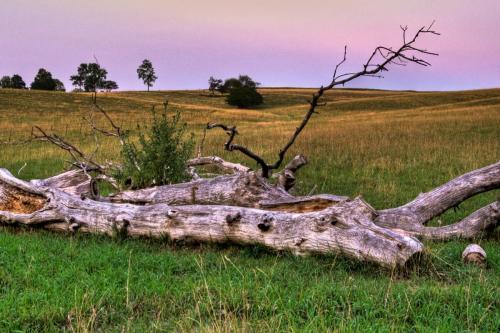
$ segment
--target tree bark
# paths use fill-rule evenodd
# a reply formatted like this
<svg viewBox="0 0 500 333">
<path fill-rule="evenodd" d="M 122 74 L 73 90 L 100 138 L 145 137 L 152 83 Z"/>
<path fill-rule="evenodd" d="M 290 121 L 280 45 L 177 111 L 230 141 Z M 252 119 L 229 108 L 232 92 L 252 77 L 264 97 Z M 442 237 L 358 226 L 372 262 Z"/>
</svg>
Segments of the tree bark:
<svg viewBox="0 0 500 333">
<path fill-rule="evenodd" d="M 500 162 L 456 178 L 400 207 L 377 211 L 359 197 L 355 199 L 327 194 L 297 197 L 286 192 L 298 168 L 306 163 L 305 158 L 298 156 L 277 177 L 277 184 L 272 184 L 257 172 L 245 170 L 215 157 L 197 160 L 202 165 L 207 161 L 230 168 L 235 173 L 208 179 L 200 179 L 185 183 L 117 193 L 109 197 L 100 197 L 93 178 L 83 170 L 74 170 L 43 180 L 22 181 L 0 168 L 0 224 L 25 224 L 32 227 L 61 231 L 115 234 L 150 237 L 166 237 L 176 240 L 192 240 L 202 242 L 231 242 L 245 244 L 261 244 L 277 250 L 289 250 L 297 254 L 316 253 L 336 253 L 390 267 L 402 266 L 413 256 L 422 251 L 423 245 L 414 237 L 437 240 L 479 237 L 496 228 L 500 220 L 500 204 L 498 200 L 478 210 L 460 222 L 442 227 L 426 227 L 424 223 L 447 209 L 476 194 L 500 187 Z"/>
<path fill-rule="evenodd" d="M 360 198 L 342 201 L 318 211 L 299 213 L 220 205 L 187 205 L 175 206 L 164 204 L 154 204 L 146 206 L 100 202 L 67 193 L 55 188 L 19 180 L 4 169 L 0 169 L 0 224 L 21 224 L 59 231 L 113 234 L 161 238 L 165 237 L 175 240 L 192 240 L 202 242 L 231 242 L 243 244 L 259 244 L 278 250 L 289 250 L 297 254 L 318 253 L 338 253 L 361 260 L 373 262 L 389 267 L 403 266 L 411 257 L 422 251 L 423 246 L 418 240 L 375 225 L 372 221 L 376 212 Z"/>
<path fill-rule="evenodd" d="M 200 179 L 185 183 L 161 186 L 140 190 L 120 192 L 109 197 L 98 198 L 100 201 L 116 203 L 128 203 L 140 205 L 166 204 L 173 205 L 224 205 L 300 213 L 318 211 L 348 199 L 347 197 L 325 194 L 297 197 L 288 193 L 280 181 L 280 172 L 277 185 L 272 185 L 257 172 L 251 171 L 238 172 L 241 168 L 237 165 L 233 170 L 235 174 L 225 175 L 210 179 Z M 400 207 L 379 211 L 372 221 L 379 226 L 392 229 L 400 233 L 424 239 L 445 240 L 456 238 L 470 239 L 484 236 L 500 224 L 498 201 L 480 209 L 458 223 L 440 227 L 426 227 L 423 222 L 443 211 L 444 207 L 453 207 L 463 200 L 475 194 L 500 187 L 498 174 L 500 162 L 465 174 L 425 194 L 421 194 L 417 199 Z M 69 178 L 73 175 L 86 182 L 80 186 L 75 186 L 78 182 L 68 180 L 58 185 L 64 191 L 75 194 L 92 193 L 96 189 L 86 190 L 89 180 L 76 172 L 69 172 L 52 178 L 57 179 Z M 296 172 L 297 168 L 290 167 L 305 163 L 296 163 L 302 159 L 298 155 L 283 171 Z M 200 158 L 198 161 L 217 161 L 216 165 L 232 165 L 217 157 Z M 48 185 L 58 184 L 51 179 L 42 181 Z M 74 184 L 67 188 L 65 184 Z M 69 190 L 73 188 L 80 190 Z"/>
</svg>

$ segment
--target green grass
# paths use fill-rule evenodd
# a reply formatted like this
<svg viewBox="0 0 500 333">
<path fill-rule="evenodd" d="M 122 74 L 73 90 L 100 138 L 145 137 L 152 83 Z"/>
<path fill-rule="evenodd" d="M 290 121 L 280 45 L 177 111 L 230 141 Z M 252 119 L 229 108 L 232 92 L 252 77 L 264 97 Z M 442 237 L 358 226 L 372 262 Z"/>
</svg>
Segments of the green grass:
<svg viewBox="0 0 500 333">
<path fill-rule="evenodd" d="M 460 256 L 468 241 L 426 242 L 426 255 L 419 264 L 404 272 L 391 271 L 334 255 L 302 258 L 254 247 L 171 244 L 165 241 L 140 239 L 115 239 L 97 236 L 70 236 L 23 229 L 1 228 L 0 233 L 0 331 L 131 331 L 252 331 L 256 332 L 295 331 L 429 331 L 448 332 L 471 331 L 493 332 L 500 328 L 500 251 L 498 231 L 492 238 L 477 240 L 488 253 L 488 267 L 484 269 L 462 265 Z M 311 162 L 300 172 L 296 193 L 325 192 L 353 196 L 360 194 L 378 209 L 398 205 L 467 171 L 498 161 L 500 156 L 500 89 L 457 92 L 403 92 L 368 90 L 340 90 L 327 94 L 328 105 L 315 115 L 289 155 L 303 152 Z M 265 104 L 255 110 L 236 110 L 226 105 L 223 98 L 213 98 L 200 91 L 124 92 L 100 95 L 99 101 L 122 126 L 130 129 L 148 120 L 151 104 L 161 105 L 167 95 L 171 108 L 180 108 L 198 138 L 205 123 L 215 121 L 238 125 L 241 135 L 236 139 L 272 159 L 303 116 L 312 89 L 263 89 Z M 58 133 L 90 151 L 93 147 L 93 139 L 81 117 L 89 111 L 89 95 L 5 90 L 0 90 L 0 142 L 28 138 L 33 123 Z M 57 149 L 39 142 L 17 145 L 0 146 L 0 166 L 25 179 L 46 177 L 60 172 L 67 157 Z M 489 203 L 499 195 L 498 191 L 481 195 L 462 204 L 458 210 L 443 214 L 434 224 L 450 223 Z M 225 136 L 222 132 L 208 132 L 204 154 L 219 154 L 232 161 L 253 164 L 241 156 L 221 151 Z M 114 140 L 104 140 L 99 158 L 116 158 L 119 153 Z"/>
</svg>

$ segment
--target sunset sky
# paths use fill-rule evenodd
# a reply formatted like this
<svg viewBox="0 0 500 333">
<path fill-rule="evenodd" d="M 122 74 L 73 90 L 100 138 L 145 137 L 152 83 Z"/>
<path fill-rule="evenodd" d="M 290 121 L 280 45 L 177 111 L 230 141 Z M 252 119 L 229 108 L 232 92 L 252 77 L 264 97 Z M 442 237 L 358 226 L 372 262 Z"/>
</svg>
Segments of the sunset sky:
<svg viewBox="0 0 500 333">
<path fill-rule="evenodd" d="M 421 26 L 436 21 L 434 28 L 443 35 L 425 37 L 418 45 L 439 53 L 439 57 L 429 57 L 433 66 L 428 68 L 412 65 L 405 68 L 393 68 L 383 79 L 367 78 L 359 80 L 349 86 L 389 89 L 446 90 L 500 87 L 500 0 L 411 0 L 349 1 L 315 0 L 253 0 L 249 1 L 227 0 L 144 0 L 140 1 L 122 0 L 0 0 L 0 76 L 20 73 L 29 85 L 39 67 L 44 67 L 65 83 L 67 90 L 72 89 L 69 79 L 81 62 L 93 62 L 95 56 L 109 72 L 108 79 L 116 80 L 122 90 L 145 89 L 137 77 L 136 68 L 144 58 L 151 59 L 159 77 L 154 89 L 206 88 L 209 75 L 224 78 L 246 73 L 266 86 L 294 86 L 313 87 L 328 83 L 334 66 L 341 58 L 344 45 L 348 44 L 348 61 L 344 69 L 349 71 L 358 69 L 376 45 L 398 46 L 401 41 L 400 25 L 408 25 L 411 34 Z"/>
</svg>

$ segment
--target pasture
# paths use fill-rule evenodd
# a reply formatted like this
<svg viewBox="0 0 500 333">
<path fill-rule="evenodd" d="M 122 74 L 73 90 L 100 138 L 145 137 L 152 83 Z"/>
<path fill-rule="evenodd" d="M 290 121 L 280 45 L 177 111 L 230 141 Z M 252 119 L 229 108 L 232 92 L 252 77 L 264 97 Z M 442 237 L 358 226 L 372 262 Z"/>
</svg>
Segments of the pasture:
<svg viewBox="0 0 500 333">
<path fill-rule="evenodd" d="M 467 241 L 427 242 L 427 261 L 407 272 L 395 272 L 346 259 L 339 255 L 303 258 L 255 247 L 171 244 L 160 240 L 126 239 L 79 235 L 72 236 L 29 230 L 0 228 L 0 331 L 131 331 L 201 331 L 205 332 L 262 331 L 364 331 L 368 327 L 378 331 L 497 331 L 500 323 L 500 251 L 498 231 L 492 238 L 476 240 L 488 253 L 488 268 L 465 267 L 459 260 Z M 403 204 L 416 196 L 468 171 L 496 162 L 500 159 L 500 89 L 453 92 L 420 92 L 336 89 L 325 94 L 327 105 L 320 108 L 292 148 L 288 158 L 302 152 L 310 163 L 299 172 L 295 194 L 328 193 L 351 196 L 361 195 L 376 208 L 387 208 Z M 211 97 L 204 91 L 166 91 L 101 93 L 97 101 L 121 127 L 134 131 L 148 122 L 152 105 L 160 109 L 167 98 L 170 110 L 181 110 L 183 118 L 199 142 L 206 122 L 218 122 L 237 126 L 240 133 L 236 140 L 268 158 L 274 157 L 303 117 L 313 89 L 269 88 L 260 90 L 266 103 L 256 109 L 246 110 L 230 108 L 221 97 Z M 34 124 L 56 133 L 89 152 L 95 150 L 95 140 L 83 118 L 91 109 L 91 96 L 84 93 L 44 92 L 0 89 L 0 165 L 23 179 L 44 178 L 61 172 L 69 158 L 63 151 L 43 142 L 27 142 Z M 478 195 L 432 222 L 437 226 L 461 219 L 500 196 L 497 191 Z M 252 166 L 242 155 L 223 151 L 224 133 L 213 129 L 207 133 L 203 154 L 219 156 Z M 100 138 L 99 159 L 119 158 L 119 144 L 111 138 Z M 105 119 L 97 119 L 103 128 Z"/>
</svg>

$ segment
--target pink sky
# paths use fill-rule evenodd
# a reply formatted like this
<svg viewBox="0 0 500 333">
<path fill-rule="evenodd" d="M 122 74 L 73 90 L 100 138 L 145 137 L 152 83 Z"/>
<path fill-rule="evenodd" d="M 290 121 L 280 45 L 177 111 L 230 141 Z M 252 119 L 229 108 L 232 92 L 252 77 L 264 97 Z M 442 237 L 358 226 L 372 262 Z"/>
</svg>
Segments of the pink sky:
<svg viewBox="0 0 500 333">
<path fill-rule="evenodd" d="M 318 86 L 328 82 L 335 64 L 340 59 L 345 43 L 349 49 L 345 70 L 356 70 L 378 44 L 397 46 L 401 40 L 400 25 L 407 25 L 411 31 L 436 20 L 434 28 L 443 35 L 424 39 L 418 44 L 441 54 L 438 58 L 430 58 L 433 65 L 430 69 L 412 65 L 405 68 L 395 68 L 382 79 L 367 78 L 356 81 L 349 87 L 364 87 L 389 89 L 445 90 L 500 87 L 500 0 L 409 0 L 349 1 L 307 0 L 255 0 L 249 1 L 227 0 L 144 0 L 140 1 L 118 0 L 0 0 L 0 75 L 21 74 L 27 83 L 31 82 L 38 68 L 44 67 L 65 83 L 67 89 L 71 89 L 69 78 L 81 62 L 92 62 L 94 54 L 109 73 L 108 78 L 117 81 L 121 89 L 131 90 L 144 89 L 136 74 L 136 68 L 145 57 L 153 62 L 159 78 L 153 89 L 206 88 L 209 75 L 224 78 L 246 73 L 266 86 Z"/>
</svg>

